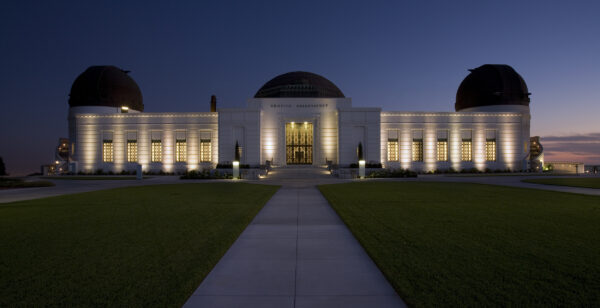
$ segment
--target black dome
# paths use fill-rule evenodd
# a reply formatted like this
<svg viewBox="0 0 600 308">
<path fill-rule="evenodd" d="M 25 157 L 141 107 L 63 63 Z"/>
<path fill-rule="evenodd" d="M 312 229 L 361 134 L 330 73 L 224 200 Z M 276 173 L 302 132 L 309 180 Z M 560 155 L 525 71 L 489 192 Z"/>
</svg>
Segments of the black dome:
<svg viewBox="0 0 600 308">
<path fill-rule="evenodd" d="M 510 66 L 501 64 L 486 64 L 474 69 L 470 70 L 471 73 L 463 80 L 458 89 L 456 96 L 455 110 L 459 111 L 466 108 L 499 105 L 518 105 L 529 106 L 530 101 L 528 89 L 526 84 L 522 77 Z"/>
<path fill-rule="evenodd" d="M 263 85 L 253 97 L 258 98 L 297 97 L 310 97 L 333 98 L 344 98 L 345 96 L 337 86 L 322 76 L 308 72 L 297 71 L 283 74 L 272 79 Z"/>
<path fill-rule="evenodd" d="M 96 106 L 119 107 L 126 106 L 133 110 L 142 111 L 144 108 L 142 94 L 137 84 L 128 74 L 128 72 L 114 66 L 91 66 L 78 76 L 74 82 L 71 89 L 69 101 L 70 107 L 83 106 Z"/>
</svg>

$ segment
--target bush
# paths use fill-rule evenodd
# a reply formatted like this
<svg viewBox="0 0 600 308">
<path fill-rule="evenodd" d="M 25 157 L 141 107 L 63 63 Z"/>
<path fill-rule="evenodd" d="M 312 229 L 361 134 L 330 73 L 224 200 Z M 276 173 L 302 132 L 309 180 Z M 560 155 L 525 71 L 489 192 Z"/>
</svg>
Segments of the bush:
<svg viewBox="0 0 600 308">
<path fill-rule="evenodd" d="M 401 169 L 383 169 L 378 171 L 374 171 L 367 175 L 367 178 L 400 178 L 417 177 L 417 173 L 408 169 L 404 169 L 400 168 Z"/>
<path fill-rule="evenodd" d="M 217 170 L 211 173 L 209 169 L 203 169 L 201 172 L 194 170 L 189 171 L 180 176 L 180 179 L 231 179 L 232 177 L 230 174 L 226 173 L 221 173 Z"/>
<path fill-rule="evenodd" d="M 220 163 L 215 167 L 218 169 L 232 169 L 233 167 L 232 163 Z M 248 164 L 241 164 L 239 165 L 240 169 L 249 169 L 250 167 L 250 165 Z"/>
<path fill-rule="evenodd" d="M 366 163 L 365 166 L 365 168 L 382 168 L 382 164 L 380 163 Z M 349 166 L 349 168 L 359 168 L 359 167 L 358 163 L 351 163 Z"/>
<path fill-rule="evenodd" d="M 55 186 L 55 184 L 49 181 L 31 181 L 27 182 L 21 179 L 11 178 L 0 178 L 0 188 L 19 188 L 38 187 L 42 187 Z"/>
</svg>

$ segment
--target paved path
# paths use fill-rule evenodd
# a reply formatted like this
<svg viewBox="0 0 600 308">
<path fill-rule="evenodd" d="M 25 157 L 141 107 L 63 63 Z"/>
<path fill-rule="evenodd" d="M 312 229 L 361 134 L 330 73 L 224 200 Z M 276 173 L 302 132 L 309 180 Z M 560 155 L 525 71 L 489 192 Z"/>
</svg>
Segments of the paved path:
<svg viewBox="0 0 600 308">
<path fill-rule="evenodd" d="M 522 182 L 522 180 L 529 179 L 536 179 L 540 178 L 545 179 L 550 178 L 555 176 L 533 176 L 535 175 L 526 176 L 454 176 L 432 175 L 420 175 L 417 180 L 420 181 L 431 181 L 454 182 L 476 183 L 507 186 L 555 191 L 581 194 L 596 195 L 600 196 L 600 189 L 574 187 L 551 185 L 539 184 Z M 576 178 L 581 178 L 584 176 L 572 176 Z M 571 176 L 556 176 L 562 178 Z M 594 175 L 589 177 L 594 178 Z"/>
<path fill-rule="evenodd" d="M 269 176 L 268 182 L 284 185 L 263 208 L 189 299 L 184 307 L 401 307 L 405 305 L 358 242 L 314 185 L 322 183 L 343 182 L 332 178 L 321 170 L 309 169 L 279 170 Z"/>
<path fill-rule="evenodd" d="M 62 195 L 78 193 L 99 190 L 130 186 L 135 186 L 176 183 L 181 183 L 178 176 L 158 176 L 146 179 L 140 181 L 136 180 L 48 180 L 56 184 L 55 186 L 49 187 L 23 188 L 0 190 L 0 203 L 4 203 L 18 201 L 35 199 Z"/>
</svg>

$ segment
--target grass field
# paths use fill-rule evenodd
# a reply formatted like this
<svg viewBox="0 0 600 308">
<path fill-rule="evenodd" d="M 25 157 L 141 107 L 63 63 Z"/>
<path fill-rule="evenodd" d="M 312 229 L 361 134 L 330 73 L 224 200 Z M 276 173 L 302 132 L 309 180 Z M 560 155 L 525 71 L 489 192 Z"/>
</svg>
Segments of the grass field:
<svg viewBox="0 0 600 308">
<path fill-rule="evenodd" d="M 419 307 L 456 306 L 600 306 L 600 197 L 477 184 L 420 182 L 369 182 L 359 183 L 324 185 L 319 188 L 390 281 L 401 297 L 411 306 Z"/>
<path fill-rule="evenodd" d="M 95 306 L 180 307 L 197 287 L 247 225 L 279 187 L 238 183 L 206 183 L 131 187 L 4 204 L 0 205 L 0 307 L 19 306 L 64 306 L 91 307 Z"/>
<path fill-rule="evenodd" d="M 85 176 L 49 176 L 41 177 L 42 179 L 63 180 L 136 180 L 136 176 L 87 176 L 83 175 Z M 147 179 L 152 177 L 147 176 L 143 176 L 143 179 Z"/>
<path fill-rule="evenodd" d="M 44 187 L 55 186 L 55 184 L 49 181 L 40 180 L 34 181 L 24 181 L 23 179 L 17 178 L 0 177 L 0 189 L 8 189 L 21 188 Z"/>
<path fill-rule="evenodd" d="M 523 182 L 551 185 L 569 186 L 574 187 L 591 188 L 600 189 L 600 177 L 583 177 L 579 178 L 559 178 L 537 179 L 531 179 L 523 180 Z"/>
</svg>

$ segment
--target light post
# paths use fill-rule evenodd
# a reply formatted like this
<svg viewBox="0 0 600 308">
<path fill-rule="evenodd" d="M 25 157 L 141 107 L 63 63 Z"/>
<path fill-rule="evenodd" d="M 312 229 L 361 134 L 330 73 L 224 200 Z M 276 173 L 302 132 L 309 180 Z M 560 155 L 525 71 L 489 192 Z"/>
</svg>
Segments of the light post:
<svg viewBox="0 0 600 308">
<path fill-rule="evenodd" d="M 365 177 L 365 166 L 366 164 L 363 155 L 363 151 L 362 142 L 359 142 L 357 149 L 357 153 L 359 165 L 359 177 L 360 179 L 364 179 Z"/>
<path fill-rule="evenodd" d="M 233 174 L 232 178 L 234 179 L 238 179 L 240 178 L 239 174 L 240 156 L 240 148 L 238 143 L 236 139 L 236 141 L 234 151 L 234 160 L 232 163 L 233 170 Z"/>
<path fill-rule="evenodd" d="M 239 161 L 233 161 L 233 179 L 239 179 Z"/>
<path fill-rule="evenodd" d="M 364 179 L 365 177 L 365 160 L 359 160 L 359 178 Z"/>
</svg>

